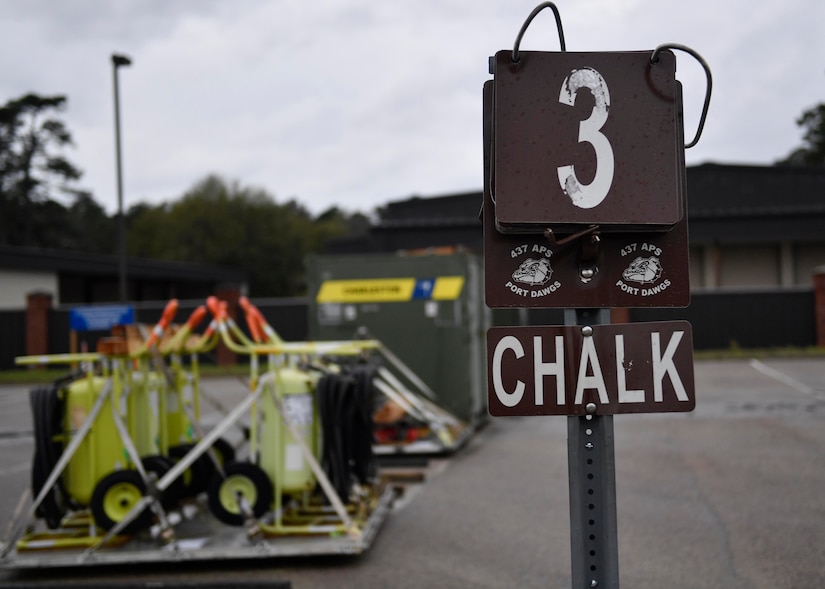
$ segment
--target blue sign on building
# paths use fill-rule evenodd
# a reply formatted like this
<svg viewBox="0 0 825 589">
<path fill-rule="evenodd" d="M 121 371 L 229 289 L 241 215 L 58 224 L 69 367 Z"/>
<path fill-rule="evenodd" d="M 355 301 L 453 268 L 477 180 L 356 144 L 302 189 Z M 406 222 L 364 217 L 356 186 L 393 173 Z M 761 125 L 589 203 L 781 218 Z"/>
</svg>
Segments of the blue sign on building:
<svg viewBox="0 0 825 589">
<path fill-rule="evenodd" d="M 117 325 L 127 325 L 135 323 L 135 317 L 134 308 L 130 305 L 111 305 L 107 306 L 93 306 L 75 307 L 70 310 L 70 329 L 74 331 L 83 331 L 108 330 Z"/>
</svg>

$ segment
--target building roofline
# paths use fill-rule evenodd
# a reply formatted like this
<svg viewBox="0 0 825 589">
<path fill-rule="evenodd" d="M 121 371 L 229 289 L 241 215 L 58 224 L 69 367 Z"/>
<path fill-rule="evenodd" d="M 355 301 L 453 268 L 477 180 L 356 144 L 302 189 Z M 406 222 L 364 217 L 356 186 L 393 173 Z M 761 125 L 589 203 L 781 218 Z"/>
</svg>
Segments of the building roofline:
<svg viewBox="0 0 825 589">
<path fill-rule="evenodd" d="M 742 164 L 726 164 L 715 162 L 706 162 L 696 165 L 687 166 L 689 218 L 695 220 L 736 218 L 741 219 L 767 217 L 793 217 L 825 214 L 825 191 L 819 196 L 820 188 L 825 187 L 825 167 Z M 477 218 L 470 216 L 470 201 L 476 200 L 481 207 L 482 190 L 427 197 L 416 195 L 403 200 L 392 200 L 384 206 L 385 214 L 373 228 L 374 232 L 403 228 L 434 228 L 444 226 L 462 227 L 478 224 Z M 780 199 L 767 200 L 775 185 L 791 187 L 790 191 L 802 189 L 804 193 L 792 194 Z M 730 190 L 731 182 L 738 186 L 739 193 Z"/>
<path fill-rule="evenodd" d="M 814 175 L 825 176 L 825 167 L 816 166 L 773 164 L 733 163 L 725 163 L 709 161 L 698 164 L 685 166 L 687 170 L 696 169 L 709 169 L 716 168 L 730 170 L 735 170 L 737 169 L 757 173 L 768 173 L 775 174 L 778 172 L 800 174 L 800 173 Z"/>
</svg>

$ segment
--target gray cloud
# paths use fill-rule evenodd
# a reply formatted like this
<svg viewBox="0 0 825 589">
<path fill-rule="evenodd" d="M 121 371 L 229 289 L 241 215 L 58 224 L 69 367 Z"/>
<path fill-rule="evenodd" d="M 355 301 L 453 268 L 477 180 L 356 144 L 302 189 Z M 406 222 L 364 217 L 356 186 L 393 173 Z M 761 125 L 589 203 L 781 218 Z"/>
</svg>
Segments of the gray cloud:
<svg viewBox="0 0 825 589">
<path fill-rule="evenodd" d="M 481 188 L 481 86 L 487 78 L 487 56 L 512 46 L 516 33 L 537 0 L 418 1 L 322 0 L 313 1 L 143 0 L 29 0 L 25 2 L 0 1 L 0 51 L 4 56 L 0 101 L 30 92 L 69 95 L 66 118 L 78 146 L 69 155 L 86 173 L 82 181 L 111 212 L 114 206 L 114 175 L 111 52 L 131 55 L 135 65 L 120 70 L 126 201 L 174 199 L 210 171 L 266 189 L 281 199 L 295 197 L 316 213 L 331 205 L 364 210 L 411 194 L 433 195 Z M 699 145 L 687 153 L 688 163 L 711 161 L 764 164 L 783 156 L 801 141 L 794 119 L 806 108 L 825 99 L 825 41 L 819 29 L 825 20 L 825 4 L 816 0 L 792 0 L 770 3 L 662 0 L 658 3 L 603 0 L 559 0 L 569 51 L 648 50 L 664 42 L 680 42 L 700 51 L 714 71 L 714 95 L 705 133 Z M 703 97 L 704 73 L 687 55 L 678 54 L 678 76 L 685 86 L 686 134 L 692 137 Z M 536 19 L 522 42 L 525 49 L 555 51 L 559 46 L 550 12 Z"/>
</svg>

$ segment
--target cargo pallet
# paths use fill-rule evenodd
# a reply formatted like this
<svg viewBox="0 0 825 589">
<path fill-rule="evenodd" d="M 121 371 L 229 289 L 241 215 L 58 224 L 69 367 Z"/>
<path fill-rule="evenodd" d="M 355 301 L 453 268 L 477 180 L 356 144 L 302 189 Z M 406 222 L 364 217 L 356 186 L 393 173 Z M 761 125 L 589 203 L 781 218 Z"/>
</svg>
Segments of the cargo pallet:
<svg viewBox="0 0 825 589">
<path fill-rule="evenodd" d="M 151 353 L 156 362 L 160 353 L 152 347 L 174 315 L 167 312 L 150 337 L 133 353 L 116 342 L 101 353 L 21 358 L 19 364 L 78 364 L 85 367 L 86 375 L 74 382 L 88 383 L 87 395 L 95 401 L 84 409 L 82 422 L 75 423 L 61 434 L 65 447 L 35 497 L 31 489 L 24 493 L 0 547 L 0 567 L 13 569 L 80 566 L 153 562 L 174 562 L 362 553 L 371 546 L 396 497 L 396 490 L 376 476 L 367 482 L 354 483 L 344 499 L 333 487 L 310 446 L 314 438 L 311 430 L 301 431 L 285 408 L 284 372 L 306 376 L 299 382 L 310 383 L 309 376 L 283 362 L 284 354 L 310 354 L 318 352 L 318 344 L 246 346 L 243 351 L 253 358 L 249 394 L 208 433 L 200 432 L 199 441 L 168 470 L 154 473 L 143 467 L 132 424 L 141 421 L 125 411 L 133 409 L 129 388 L 130 368 Z M 49 525 L 34 516 L 90 436 L 100 417 L 113 421 L 108 438 L 119 439 L 127 466 L 118 465 L 114 472 L 134 473 L 135 483 L 111 487 L 96 515 L 88 506 L 75 504 Z M 302 462 L 306 481 L 303 492 L 276 480 L 273 496 L 261 505 L 261 489 L 255 486 L 255 478 L 221 465 L 212 452 L 216 441 L 246 414 L 252 415 L 249 466 L 264 472 L 254 464 L 262 454 L 262 440 L 272 441 L 272 427 L 278 429 L 280 452 L 290 443 L 292 457 L 275 457 L 276 468 L 283 468 L 283 460 Z M 209 453 L 221 475 L 216 500 L 210 493 L 208 505 L 202 494 L 166 507 L 162 495 L 197 461 Z M 232 346 L 222 310 L 214 306 L 216 320 L 193 348 L 206 349 L 219 337 Z M 372 342 L 339 342 L 322 346 L 328 352 L 351 354 L 376 345 Z M 192 384 L 193 379 L 177 378 L 168 373 L 154 382 L 168 382 L 170 387 Z M 110 528 L 102 529 L 97 521 L 100 509 L 116 513 Z M 183 343 L 192 325 L 172 337 L 174 352 L 188 348 Z M 136 519 L 145 516 L 147 508 L 152 511 L 151 527 L 129 528 Z M 268 371 L 259 376 L 257 358 L 260 353 L 269 357 Z M 83 490 L 96 483 L 101 473 L 82 483 Z M 261 408 L 269 407 L 269 422 L 262 421 Z M 99 451 L 110 440 L 91 446 Z M 225 513 L 214 513 L 216 501 Z M 164 439 L 158 429 L 150 435 Z M 238 520 L 227 526 L 227 516 Z M 151 413 L 145 403 L 142 413 Z M 141 382 L 151 381 L 147 373 Z M 286 502 L 283 490 L 290 492 Z"/>
</svg>

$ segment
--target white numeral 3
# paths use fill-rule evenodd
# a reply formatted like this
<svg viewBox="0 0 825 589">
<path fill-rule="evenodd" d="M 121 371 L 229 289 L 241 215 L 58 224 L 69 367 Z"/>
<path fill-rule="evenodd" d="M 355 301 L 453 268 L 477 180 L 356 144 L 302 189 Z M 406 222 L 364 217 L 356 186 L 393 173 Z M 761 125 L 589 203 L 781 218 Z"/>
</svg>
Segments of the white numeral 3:
<svg viewBox="0 0 825 589">
<path fill-rule="evenodd" d="M 557 168 L 560 185 L 575 206 L 585 209 L 596 207 L 604 200 L 610 189 L 614 174 L 614 159 L 612 147 L 606 136 L 602 134 L 600 130 L 606 121 L 610 104 L 610 95 L 605 81 L 600 73 L 594 69 L 587 67 L 574 70 L 564 79 L 558 101 L 573 107 L 578 91 L 582 88 L 588 88 L 593 94 L 595 102 L 589 118 L 579 123 L 578 142 L 589 142 L 594 147 L 596 158 L 596 172 L 591 184 L 581 184 L 576 175 L 574 165 L 566 165 Z"/>
</svg>

